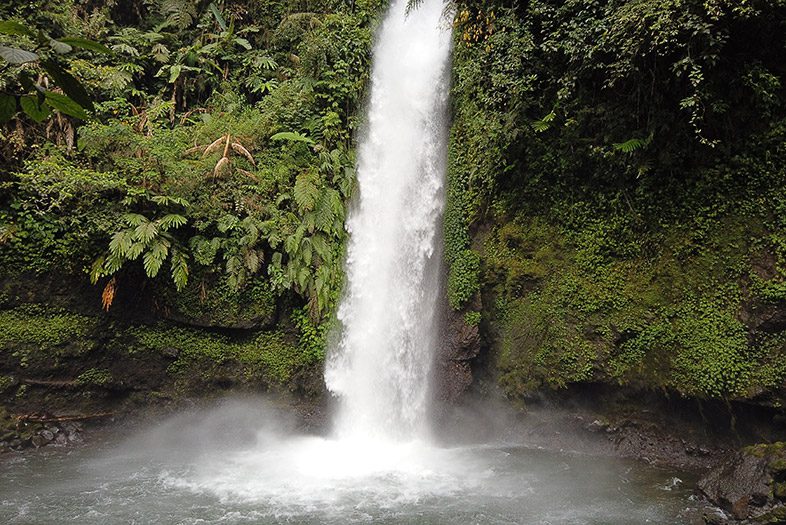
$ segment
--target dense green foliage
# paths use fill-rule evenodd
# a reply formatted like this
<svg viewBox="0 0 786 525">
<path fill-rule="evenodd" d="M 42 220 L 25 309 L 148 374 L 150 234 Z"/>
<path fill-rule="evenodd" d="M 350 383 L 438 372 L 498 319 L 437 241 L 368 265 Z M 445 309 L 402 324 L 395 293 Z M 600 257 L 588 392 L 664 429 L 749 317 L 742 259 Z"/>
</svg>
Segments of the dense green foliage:
<svg viewBox="0 0 786 525">
<path fill-rule="evenodd" d="M 600 381 L 671 390 L 698 397 L 751 397 L 782 386 L 786 374 L 783 326 L 766 320 L 785 305 L 784 224 L 786 166 L 786 66 L 781 59 L 786 48 L 786 4 L 778 1 L 731 2 L 715 0 L 556 2 L 541 0 L 511 7 L 492 1 L 458 7 L 455 56 L 454 121 L 451 141 L 446 241 L 451 273 L 449 296 L 456 307 L 469 300 L 468 292 L 482 285 L 484 330 L 496 349 L 501 382 L 510 395 L 525 395 L 542 385 L 561 387 L 573 382 Z M 468 283 L 464 251 L 471 247 L 481 258 L 479 282 Z"/>
<path fill-rule="evenodd" d="M 0 50 L 13 47 L 37 54 L 38 59 L 12 60 L 0 53 L 0 92 L 26 109 L 27 90 L 43 85 L 78 105 L 78 112 L 51 103 L 38 113 L 9 111 L 0 130 L 0 265 L 4 276 L 53 273 L 82 275 L 103 289 L 104 308 L 135 297 L 139 289 L 152 290 L 162 315 L 204 326 L 251 328 L 289 322 L 290 311 L 305 311 L 309 319 L 298 318 L 305 360 L 322 358 L 326 327 L 341 289 L 345 210 L 355 183 L 353 142 L 368 78 L 373 23 L 382 6 L 380 0 L 291 2 L 265 0 L 200 2 L 177 0 L 117 2 L 58 1 L 5 3 L 0 9 Z M 196 339 L 194 353 L 246 356 L 245 346 L 219 352 L 220 341 Z M 255 342 L 262 360 L 268 348 L 283 348 L 274 339 Z M 279 379 L 287 374 L 281 366 L 265 361 Z"/>
<path fill-rule="evenodd" d="M 538 388 L 600 381 L 709 398 L 749 398 L 779 391 L 786 377 L 786 180 L 786 3 L 781 0 L 557 0 L 457 2 L 453 1 L 455 37 L 448 185 L 444 227 L 448 301 L 468 325 L 478 325 L 493 351 L 501 385 L 511 396 L 524 396 Z M 114 351 L 170 357 L 169 374 L 184 382 L 232 367 L 246 379 L 282 383 L 323 359 L 332 314 L 341 289 L 346 209 L 354 190 L 354 139 L 367 85 L 374 20 L 386 3 L 381 0 L 128 1 L 35 0 L 0 5 L 0 158 L 0 274 L 4 278 L 56 275 L 95 283 L 110 314 L 130 314 L 107 345 Z M 16 305 L 0 312 L 0 345 L 24 366 L 32 359 L 59 359 L 93 351 L 94 331 L 107 320 L 52 308 Z M 105 363 L 91 362 L 72 374 L 81 385 L 104 386 L 123 379 Z"/>
</svg>

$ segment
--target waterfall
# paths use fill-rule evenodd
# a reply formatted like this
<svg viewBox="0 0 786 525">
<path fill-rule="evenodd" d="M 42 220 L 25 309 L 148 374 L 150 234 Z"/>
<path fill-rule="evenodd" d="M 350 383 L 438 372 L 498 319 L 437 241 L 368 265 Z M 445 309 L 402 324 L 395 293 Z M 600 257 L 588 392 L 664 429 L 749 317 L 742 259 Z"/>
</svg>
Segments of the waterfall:
<svg viewBox="0 0 786 525">
<path fill-rule="evenodd" d="M 407 0 L 394 0 L 380 28 L 373 54 L 371 91 L 366 130 L 360 140 L 357 169 L 359 197 L 350 210 L 346 228 L 350 234 L 346 263 L 346 290 L 337 314 L 343 330 L 339 341 L 329 352 L 324 375 L 328 389 L 340 399 L 335 425 L 338 438 L 405 440 L 424 437 L 431 366 L 437 341 L 437 314 L 440 289 L 441 245 L 440 226 L 443 209 L 451 28 L 444 16 L 444 0 L 425 0 L 407 14 Z"/>
</svg>

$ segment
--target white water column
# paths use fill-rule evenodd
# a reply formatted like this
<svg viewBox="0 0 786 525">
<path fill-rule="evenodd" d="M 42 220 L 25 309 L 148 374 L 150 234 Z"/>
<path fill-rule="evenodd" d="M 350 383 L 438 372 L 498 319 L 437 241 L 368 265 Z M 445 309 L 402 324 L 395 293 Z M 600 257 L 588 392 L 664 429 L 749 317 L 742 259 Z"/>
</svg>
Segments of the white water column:
<svg viewBox="0 0 786 525">
<path fill-rule="evenodd" d="M 437 340 L 438 300 L 440 292 L 441 240 L 439 232 L 444 203 L 447 112 L 450 68 L 451 30 L 443 0 L 425 0 L 407 14 L 407 0 L 394 0 L 379 30 L 373 56 L 371 91 L 366 130 L 360 141 L 358 161 L 358 198 L 350 210 L 347 226 L 350 236 L 346 263 L 347 289 L 337 314 L 342 326 L 340 341 L 328 353 L 325 378 L 329 390 L 340 399 L 335 421 L 337 438 L 400 441 L 425 437 L 429 378 Z"/>
</svg>

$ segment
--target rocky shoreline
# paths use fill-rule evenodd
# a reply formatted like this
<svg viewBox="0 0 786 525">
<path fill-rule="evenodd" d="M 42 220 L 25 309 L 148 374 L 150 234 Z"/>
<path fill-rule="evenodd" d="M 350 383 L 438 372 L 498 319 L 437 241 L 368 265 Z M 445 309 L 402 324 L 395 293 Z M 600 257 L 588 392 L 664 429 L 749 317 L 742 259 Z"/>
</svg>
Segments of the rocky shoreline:
<svg viewBox="0 0 786 525">
<path fill-rule="evenodd" d="M 690 473 L 697 480 L 696 494 L 704 503 L 704 523 L 716 525 L 731 523 L 768 524 L 786 523 L 786 446 L 782 425 L 776 411 L 746 405 L 698 404 L 693 401 L 612 389 L 596 385 L 589 385 L 556 394 L 552 392 L 529 400 L 525 407 L 512 408 L 509 402 L 491 393 L 466 395 L 456 404 L 444 405 L 438 417 L 438 435 L 459 436 L 461 440 L 477 441 L 502 436 L 511 441 L 533 447 L 599 456 L 632 459 L 656 466 Z M 82 418 L 40 413 L 23 415 L 1 414 L 0 453 L 17 453 L 48 446 L 66 447 L 78 444 L 89 447 L 94 434 L 103 434 L 197 405 L 202 402 L 185 398 L 144 407 L 126 406 L 118 413 L 96 414 L 92 417 Z M 268 394 L 283 409 L 297 415 L 299 430 L 321 434 L 327 427 L 329 410 L 327 397 L 304 399 L 288 393 Z"/>
</svg>

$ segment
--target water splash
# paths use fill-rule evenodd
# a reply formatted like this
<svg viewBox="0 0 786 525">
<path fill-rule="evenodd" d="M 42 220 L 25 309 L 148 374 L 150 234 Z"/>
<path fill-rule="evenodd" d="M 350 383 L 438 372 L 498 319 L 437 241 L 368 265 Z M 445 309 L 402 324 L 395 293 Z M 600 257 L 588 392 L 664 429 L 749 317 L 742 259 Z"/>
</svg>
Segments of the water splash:
<svg viewBox="0 0 786 525">
<path fill-rule="evenodd" d="M 350 213 L 347 225 L 350 236 L 346 266 L 347 290 L 337 316 L 344 327 L 341 340 L 328 357 L 325 376 L 327 386 L 341 401 L 335 424 L 340 439 L 405 440 L 424 437 L 428 392 L 428 381 L 436 343 L 436 315 L 440 284 L 441 241 L 438 231 L 444 204 L 445 143 L 451 30 L 444 17 L 444 0 L 426 0 L 408 14 L 405 0 L 394 1 L 380 29 L 374 51 L 368 128 L 360 144 L 358 166 L 359 199 Z"/>
</svg>

